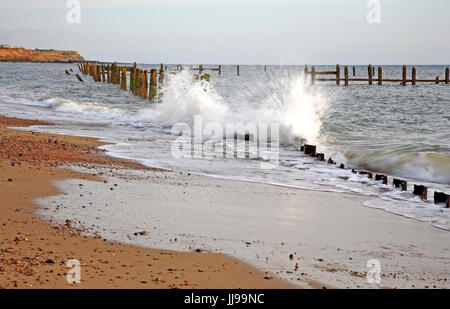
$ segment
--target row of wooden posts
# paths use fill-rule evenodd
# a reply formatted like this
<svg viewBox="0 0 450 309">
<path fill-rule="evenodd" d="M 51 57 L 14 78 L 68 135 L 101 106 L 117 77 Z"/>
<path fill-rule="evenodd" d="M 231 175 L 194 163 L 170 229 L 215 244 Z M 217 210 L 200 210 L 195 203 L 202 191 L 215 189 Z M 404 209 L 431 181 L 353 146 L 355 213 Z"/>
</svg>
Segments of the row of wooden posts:
<svg viewBox="0 0 450 309">
<path fill-rule="evenodd" d="M 200 75 L 201 75 L 203 71 L 208 70 L 214 71 L 218 71 L 218 74 L 221 75 L 222 73 L 222 66 L 220 65 L 219 64 L 217 68 L 206 68 L 202 65 L 197 66 L 199 67 L 192 67 L 189 69 L 194 70 L 198 70 Z M 238 65 L 236 65 L 236 72 L 237 76 L 240 76 L 240 66 Z M 182 70 L 183 68 L 183 66 L 182 65 L 178 65 L 177 68 L 178 70 Z M 266 66 L 264 66 L 264 70 L 266 70 Z"/>
<path fill-rule="evenodd" d="M 162 63 L 160 70 L 154 69 L 148 70 L 138 69 L 135 62 L 133 67 L 120 66 L 116 63 L 111 64 L 99 64 L 96 62 L 84 62 L 82 63 L 78 63 L 78 68 L 83 75 L 90 75 L 95 82 L 101 82 L 111 84 L 120 85 L 121 90 L 127 90 L 127 72 L 130 72 L 129 77 L 129 90 L 135 95 L 140 96 L 143 98 L 151 100 L 155 99 L 157 95 L 158 83 L 161 85 L 164 80 L 164 66 Z M 81 82 L 81 77 L 77 76 Z"/>
<path fill-rule="evenodd" d="M 383 78 L 383 71 L 382 66 L 378 67 L 378 76 L 376 76 L 376 67 L 369 64 L 367 70 L 368 74 L 368 78 L 350 78 L 348 65 L 344 67 L 344 78 L 341 77 L 341 69 L 338 63 L 335 71 L 317 71 L 314 65 L 311 67 L 311 71 L 309 71 L 308 65 L 305 65 L 304 72 L 306 76 L 311 75 L 311 84 L 314 85 L 316 81 L 329 81 L 336 82 L 336 85 L 340 85 L 342 80 L 345 86 L 348 86 L 350 81 L 367 82 L 371 86 L 375 81 L 378 85 L 382 85 L 385 82 L 395 82 L 399 83 L 403 86 L 406 86 L 409 81 L 413 85 L 420 83 L 432 83 L 439 84 L 441 81 L 438 76 L 434 79 L 417 79 L 417 72 L 416 67 L 412 67 L 411 79 L 407 79 L 407 66 L 403 64 L 402 73 L 402 79 Z M 445 70 L 445 77 L 443 81 L 446 85 L 450 83 L 450 70 L 447 66 Z M 335 78 L 318 78 L 317 75 L 335 75 Z M 352 71 L 354 77 L 356 74 L 356 68 L 353 65 Z"/>
<path fill-rule="evenodd" d="M 300 146 L 300 150 L 306 154 L 316 158 L 320 161 L 327 161 L 328 164 L 336 164 L 332 158 L 325 160 L 325 154 L 316 152 L 317 147 L 314 145 L 305 144 Z M 434 191 L 434 203 L 444 203 L 446 208 L 450 208 L 450 195 L 443 192 Z M 421 197 L 422 200 L 427 200 L 427 192 L 428 190 L 426 186 L 414 184 L 413 194 Z M 407 181 L 405 180 L 394 178 L 393 181 L 393 186 L 402 190 L 400 191 L 407 191 Z M 386 185 L 388 184 L 388 176 L 381 174 L 375 174 L 375 180 L 381 182 Z M 373 179 L 373 173 L 368 171 L 356 171 L 355 169 L 351 169 L 353 173 L 363 175 L 367 175 L 369 179 Z M 344 164 L 340 164 L 341 170 L 346 168 Z"/>
</svg>

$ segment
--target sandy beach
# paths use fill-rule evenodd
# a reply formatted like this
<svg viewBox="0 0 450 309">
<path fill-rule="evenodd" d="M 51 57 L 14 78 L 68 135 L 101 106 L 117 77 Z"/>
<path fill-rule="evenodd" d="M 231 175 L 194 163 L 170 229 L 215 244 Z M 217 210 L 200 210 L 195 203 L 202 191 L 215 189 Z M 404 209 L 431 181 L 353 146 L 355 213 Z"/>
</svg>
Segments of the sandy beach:
<svg viewBox="0 0 450 309">
<path fill-rule="evenodd" d="M 299 287 L 327 288 L 448 288 L 450 263 L 448 232 L 421 222 L 363 206 L 366 197 L 349 194 L 303 190 L 265 184 L 229 180 L 148 168 L 137 163 L 108 157 L 97 147 L 104 144 L 94 139 L 23 131 L 6 127 L 43 124 L 39 122 L 1 117 L 1 181 L 1 269 L 0 286 L 4 288 L 285 288 Z M 82 263 L 82 283 L 70 285 L 66 282 L 66 260 L 77 257 Z M 381 264 L 381 284 L 372 284 L 367 281 L 367 261 L 377 259 Z M 131 212 L 141 212 L 142 220 L 126 220 Z M 36 197 L 41 207 L 37 209 L 41 217 L 36 216 Z M 132 235 L 137 231 L 146 231 L 144 235 Z M 149 249 L 143 247 L 176 249 L 172 250 Z"/>
<path fill-rule="evenodd" d="M 31 201 L 38 197 L 60 194 L 53 184 L 55 180 L 72 179 L 85 179 L 103 183 L 103 179 L 89 174 L 78 173 L 58 167 L 69 163 L 82 166 L 93 164 L 104 167 L 144 169 L 144 167 L 136 163 L 109 158 L 95 147 L 102 144 L 94 139 L 20 131 L 7 127 L 41 124 L 42 122 L 0 117 L 0 219 L 0 288 L 286 288 L 293 287 L 284 281 L 273 279 L 269 280 L 265 279 L 268 275 L 244 263 L 223 254 L 203 253 L 192 252 L 186 253 L 137 247 L 85 236 L 79 230 L 41 220 L 35 213 L 36 205 Z M 82 282 L 78 284 L 68 284 L 66 280 L 66 263 L 69 258 L 78 258 L 82 264 Z"/>
</svg>

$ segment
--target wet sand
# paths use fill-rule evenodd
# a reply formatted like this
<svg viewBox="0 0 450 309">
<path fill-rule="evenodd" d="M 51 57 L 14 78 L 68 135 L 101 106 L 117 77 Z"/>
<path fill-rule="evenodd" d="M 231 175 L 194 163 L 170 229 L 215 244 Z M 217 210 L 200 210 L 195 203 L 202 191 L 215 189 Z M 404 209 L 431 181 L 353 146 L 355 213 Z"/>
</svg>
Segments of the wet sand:
<svg viewBox="0 0 450 309">
<path fill-rule="evenodd" d="M 0 117 L 0 288 L 292 288 L 286 281 L 275 279 L 264 279 L 269 275 L 224 254 L 191 252 L 187 253 L 138 247 L 86 236 L 81 231 L 71 227 L 70 221 L 63 225 L 56 225 L 42 220 L 35 213 L 36 206 L 31 200 L 40 197 L 60 194 L 53 184 L 54 181 L 66 179 L 81 179 L 104 182 L 97 176 L 72 171 L 59 167 L 69 164 L 87 167 L 93 165 L 112 168 L 148 169 L 137 163 L 110 158 L 96 147 L 103 144 L 92 138 L 66 136 L 30 132 L 10 129 L 6 127 L 44 124 L 42 122 Z M 65 264 L 71 257 L 81 261 L 81 284 L 67 284 L 66 276 L 68 269 Z"/>
</svg>

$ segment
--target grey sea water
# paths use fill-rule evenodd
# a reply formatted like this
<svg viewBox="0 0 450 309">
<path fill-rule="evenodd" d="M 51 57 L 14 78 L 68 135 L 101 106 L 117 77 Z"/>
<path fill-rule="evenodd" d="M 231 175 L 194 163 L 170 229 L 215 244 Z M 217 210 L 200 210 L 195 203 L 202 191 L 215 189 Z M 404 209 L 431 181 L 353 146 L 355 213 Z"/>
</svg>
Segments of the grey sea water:
<svg viewBox="0 0 450 309">
<path fill-rule="evenodd" d="M 207 84 L 195 81 L 192 73 L 187 71 L 180 74 L 167 74 L 158 103 L 148 101 L 121 90 L 117 86 L 94 82 L 86 75 L 82 84 L 73 75 L 67 76 L 64 69 L 78 70 L 75 64 L 48 64 L 0 63 L 0 114 L 51 121 L 55 126 L 36 128 L 42 131 L 96 137 L 116 143 L 105 147 L 110 155 L 138 160 L 146 165 L 233 179 L 248 180 L 316 190 L 356 193 L 367 197 L 366 206 L 379 208 L 405 216 L 428 222 L 440 228 L 450 229 L 450 210 L 413 196 L 411 190 L 414 183 L 428 185 L 431 199 L 434 191 L 450 192 L 450 85 L 428 83 L 403 87 L 395 83 L 386 83 L 382 86 L 370 86 L 364 83 L 351 83 L 349 87 L 337 86 L 332 83 L 322 83 L 312 87 L 302 74 L 304 66 L 267 66 L 267 72 L 260 66 L 241 66 L 237 77 L 235 66 L 223 66 L 222 76 L 211 71 L 211 82 Z M 224 126 L 228 123 L 259 123 L 275 122 L 279 124 L 280 132 L 279 165 L 273 169 L 261 169 L 261 159 L 210 157 L 176 159 L 171 149 L 178 137 L 171 134 L 172 125 L 181 122 L 193 126 L 195 115 L 202 116 L 203 124 L 214 123 Z M 305 156 L 297 150 L 302 139 L 318 145 L 318 150 L 351 168 L 368 169 L 408 180 L 409 189 L 406 193 L 393 188 L 391 184 L 385 185 Z M 417 66 L 419 79 L 434 79 L 438 74 L 442 79 L 446 66 Z M 388 78 L 400 78 L 402 66 L 383 66 L 383 77 Z M 357 77 L 366 77 L 367 66 L 356 66 Z M 319 71 L 333 70 L 334 66 L 316 66 Z M 138 65 L 142 68 L 159 68 L 157 65 Z M 177 65 L 169 65 L 169 71 L 175 71 Z"/>
</svg>

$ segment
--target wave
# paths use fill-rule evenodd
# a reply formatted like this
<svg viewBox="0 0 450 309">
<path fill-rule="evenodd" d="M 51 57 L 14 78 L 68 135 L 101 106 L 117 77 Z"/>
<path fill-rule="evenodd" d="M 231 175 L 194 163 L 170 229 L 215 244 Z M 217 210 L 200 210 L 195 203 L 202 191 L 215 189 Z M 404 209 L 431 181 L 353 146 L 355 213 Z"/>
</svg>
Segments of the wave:
<svg viewBox="0 0 450 309">
<path fill-rule="evenodd" d="M 59 112 L 81 114 L 90 114 L 94 115 L 107 116 L 108 118 L 121 117 L 127 114 L 126 111 L 119 108 L 110 108 L 98 103 L 92 102 L 80 102 L 63 98 L 57 97 L 46 99 L 38 101 L 32 101 L 26 104 L 27 105 L 37 106 L 46 108 L 54 110 Z"/>
<path fill-rule="evenodd" d="M 229 123 L 255 124 L 266 123 L 279 123 L 280 140 L 281 144 L 293 144 L 304 138 L 309 142 L 316 142 L 320 134 L 321 118 L 328 106 L 328 97 L 316 87 L 307 87 L 303 74 L 289 75 L 285 74 L 274 78 L 257 79 L 252 81 L 252 91 L 235 85 L 228 85 L 226 93 L 219 93 L 214 86 L 214 82 L 196 81 L 191 71 L 185 70 L 176 75 L 170 77 L 163 89 L 163 104 L 159 104 L 154 107 L 141 110 L 136 116 L 139 121 L 152 121 L 170 123 L 183 122 L 192 125 L 196 115 L 202 116 L 203 123 L 217 123 L 224 127 Z M 255 88 L 259 98 L 254 101 Z"/>
<path fill-rule="evenodd" d="M 378 150 L 363 150 L 342 152 L 350 165 L 357 167 L 404 177 L 433 182 L 437 182 L 445 184 L 450 184 L 450 157 L 442 154 L 427 152 L 405 152 L 394 150 L 390 151 Z"/>
</svg>

